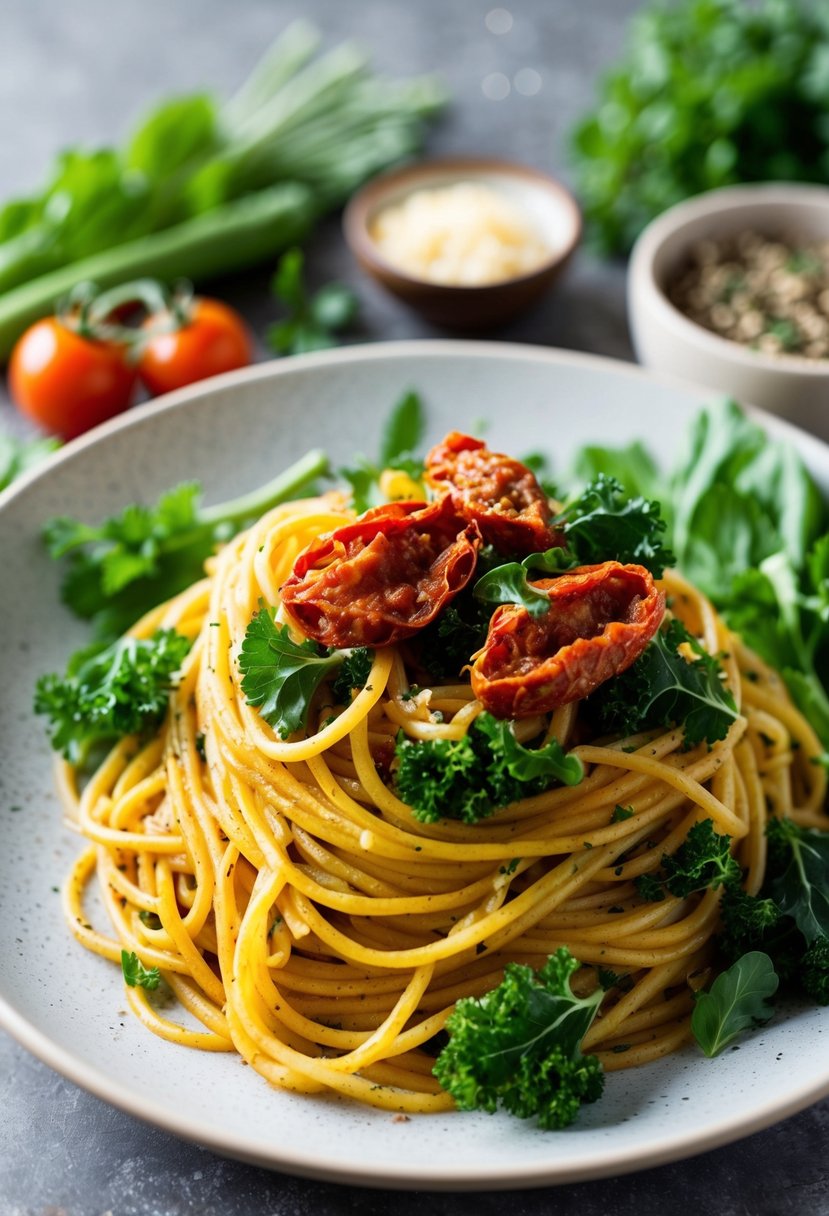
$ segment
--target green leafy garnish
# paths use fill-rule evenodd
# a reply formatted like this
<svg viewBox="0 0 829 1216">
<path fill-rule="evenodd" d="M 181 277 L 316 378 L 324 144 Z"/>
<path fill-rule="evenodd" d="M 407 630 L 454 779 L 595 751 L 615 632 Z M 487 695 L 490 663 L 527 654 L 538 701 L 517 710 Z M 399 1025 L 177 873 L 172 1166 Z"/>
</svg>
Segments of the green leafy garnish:
<svg viewBox="0 0 829 1216">
<path fill-rule="evenodd" d="M 778 989 L 779 980 L 769 955 L 758 951 L 752 951 L 742 956 L 715 980 L 710 989 L 697 995 L 691 1019 L 692 1033 L 707 1057 L 715 1057 L 744 1032 L 767 1022 L 773 1016 L 773 1008 L 768 1002 Z"/>
<path fill-rule="evenodd" d="M 573 995 L 569 980 L 580 965 L 566 948 L 561 948 L 536 972 L 524 965 L 508 963 L 502 983 L 482 997 L 460 999 L 445 1026 L 451 1038 L 438 1057 L 432 1072 L 462 1111 L 479 1109 L 493 1114 L 499 1106 L 519 1118 L 536 1118 L 543 1130 L 561 1129 L 573 1122 L 582 1103 L 596 1101 L 603 1091 L 604 1075 L 597 1057 L 582 1054 L 581 1044 L 596 1015 L 603 996 L 601 986 L 584 999 Z"/>
<path fill-rule="evenodd" d="M 604 473 L 600 474 L 575 498 L 568 502 L 551 523 L 565 532 L 568 549 L 577 559 L 574 564 L 592 564 L 610 560 L 643 565 L 658 579 L 666 567 L 675 564 L 674 554 L 663 544 L 666 524 L 660 513 L 660 503 L 640 496 L 631 498 L 620 482 Z"/>
<path fill-rule="evenodd" d="M 127 636 L 108 646 L 96 645 L 73 654 L 64 677 L 53 674 L 41 676 L 36 685 L 34 707 L 36 713 L 48 716 L 51 723 L 51 745 L 74 764 L 83 764 L 91 748 L 96 744 L 112 742 L 127 735 L 142 733 L 157 723 L 165 713 L 174 678 L 190 648 L 190 640 L 172 630 L 160 630 L 145 640 Z"/>
<path fill-rule="evenodd" d="M 146 990 L 154 990 L 158 988 L 160 981 L 160 972 L 158 967 L 146 968 L 135 953 L 121 949 L 121 964 L 124 981 L 130 987 L 140 987 Z"/>
<path fill-rule="evenodd" d="M 548 576 L 562 573 L 578 564 L 574 556 L 558 546 L 543 552 L 531 554 L 520 562 L 511 562 L 496 566 L 478 579 L 473 588 L 473 595 L 482 602 L 490 604 L 517 604 L 525 608 L 531 616 L 539 618 L 550 612 L 550 598 L 546 591 L 537 588 L 529 580 L 529 574 L 533 572 Z"/>
<path fill-rule="evenodd" d="M 602 685 L 592 697 L 604 726 L 625 735 L 633 735 L 644 729 L 674 724 L 683 725 L 685 746 L 690 748 L 704 741 L 710 745 L 725 737 L 738 712 L 732 695 L 722 682 L 722 670 L 716 657 L 709 654 L 678 620 L 672 620 L 665 629 L 659 631 L 640 657 L 627 671 Z M 678 649 L 684 645 L 689 646 L 694 657 L 688 660 Z"/>
<path fill-rule="evenodd" d="M 291 640 L 288 625 L 276 627 L 273 608 L 262 607 L 248 625 L 239 655 L 239 667 L 243 676 L 242 685 L 248 704 L 258 709 L 267 723 L 283 738 L 306 726 L 311 702 L 321 683 L 342 668 L 339 689 L 334 692 L 339 700 L 349 704 L 351 689 L 367 679 L 374 655 L 363 647 L 355 650 L 326 650 L 310 639 L 298 644 Z"/>
<path fill-rule="evenodd" d="M 94 622 L 98 636 L 109 639 L 125 632 L 143 613 L 197 581 L 203 574 L 203 563 L 219 543 L 275 505 L 297 496 L 328 468 L 325 454 L 313 450 L 258 491 L 214 507 L 200 507 L 200 491 L 197 483 L 183 483 L 160 497 L 154 506 L 131 505 L 98 526 L 63 517 L 49 520 L 43 533 L 52 558 L 68 557 L 68 566 L 62 585 L 63 600 L 77 616 Z"/>
<path fill-rule="evenodd" d="M 583 479 L 603 473 L 618 477 L 629 491 L 660 499 L 670 530 L 665 539 L 675 553 L 677 567 L 696 586 L 705 592 L 749 647 L 781 673 L 796 704 L 811 723 L 829 752 L 829 513 L 818 488 L 797 452 L 787 442 L 773 441 L 732 402 L 724 402 L 700 412 L 694 420 L 681 462 L 661 485 L 655 466 L 639 444 L 621 449 L 590 447 L 578 455 L 574 467 Z"/>
<path fill-rule="evenodd" d="M 330 348 L 337 344 L 336 335 L 350 326 L 356 317 L 358 306 L 356 295 L 346 285 L 334 282 L 327 284 L 311 295 L 307 290 L 303 276 L 304 254 L 298 247 L 287 251 L 280 260 L 272 281 L 272 292 L 288 309 L 288 317 L 271 326 L 267 334 L 268 345 L 279 355 L 291 355 Z"/>
<path fill-rule="evenodd" d="M 680 0 L 675 4 L 650 3 L 632 19 L 623 55 L 601 83 L 594 112 L 579 123 L 572 136 L 580 196 L 594 241 L 606 252 L 626 252 L 648 221 L 679 201 L 717 187 L 752 181 L 826 181 L 829 138 L 823 119 L 826 111 L 826 64 L 829 53 L 829 29 L 824 8 L 804 0 L 765 0 L 753 5 L 740 0 Z"/>
<path fill-rule="evenodd" d="M 402 396 L 393 409 L 383 429 L 377 458 L 374 463 L 361 456 L 353 466 L 340 469 L 339 473 L 351 486 L 354 510 L 360 513 L 385 501 L 379 490 L 379 480 L 383 470 L 391 468 L 406 472 L 419 484 L 423 478 L 423 461 L 415 454 L 423 439 L 425 428 L 425 417 L 422 402 L 417 392 L 409 391 Z"/>
<path fill-rule="evenodd" d="M 555 739 L 538 748 L 527 748 L 516 740 L 511 724 L 484 712 L 479 714 L 468 733 L 459 740 L 412 741 L 400 736 L 396 749 L 397 765 L 395 781 L 398 794 L 412 809 L 413 816 L 422 822 L 435 822 L 442 818 L 451 818 L 474 824 L 510 803 L 543 791 L 555 780 L 570 785 L 578 784 L 584 776 L 583 766 L 576 756 L 566 754 Z"/>
<path fill-rule="evenodd" d="M 365 647 L 359 647 L 346 654 L 342 660 L 339 672 L 332 685 L 332 693 L 337 702 L 346 705 L 350 704 L 352 691 L 362 689 L 366 686 L 374 659 L 373 651 Z M 333 651 L 335 655 L 343 652 Z"/>
<path fill-rule="evenodd" d="M 770 865 L 776 873 L 770 884 L 770 894 L 783 915 L 791 916 L 808 945 L 821 937 L 829 937 L 829 833 L 801 827 L 788 818 L 776 818 L 769 821 L 767 835 L 769 839 Z"/>
<path fill-rule="evenodd" d="M 664 854 L 661 860 L 661 873 L 643 875 L 635 882 L 641 897 L 650 900 L 662 900 L 665 888 L 676 897 L 685 898 L 695 892 L 728 884 L 740 884 L 741 870 L 738 862 L 731 854 L 731 839 L 728 835 L 716 833 L 712 819 L 705 819 L 692 825 L 683 843 L 674 854 Z"/>
<path fill-rule="evenodd" d="M 718 939 L 719 948 L 726 958 L 733 959 L 748 951 L 761 950 L 770 956 L 782 984 L 796 992 L 804 993 L 821 1005 L 829 1004 L 829 926 L 825 893 L 829 873 L 829 855 L 825 833 L 801 827 L 790 820 L 774 818 L 766 825 L 769 844 L 766 877 L 759 896 L 749 895 L 734 883 L 727 886 L 721 904 L 722 929 Z"/>
<path fill-rule="evenodd" d="M 0 433 L 0 491 L 4 490 L 20 475 L 41 462 L 60 446 L 60 441 L 53 437 L 39 437 L 27 440 L 20 439 L 8 434 Z"/>
</svg>

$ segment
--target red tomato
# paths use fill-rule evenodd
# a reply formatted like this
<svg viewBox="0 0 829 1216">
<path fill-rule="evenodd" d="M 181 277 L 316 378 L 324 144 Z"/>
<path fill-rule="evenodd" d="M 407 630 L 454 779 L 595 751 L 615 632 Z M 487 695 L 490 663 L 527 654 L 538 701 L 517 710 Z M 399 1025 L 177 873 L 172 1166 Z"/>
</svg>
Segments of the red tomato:
<svg viewBox="0 0 829 1216">
<path fill-rule="evenodd" d="M 426 456 L 426 480 L 439 492 L 448 492 L 458 513 L 478 524 L 485 541 L 504 553 L 522 555 L 566 544 L 564 535 L 551 527 L 552 513 L 548 499 L 532 471 L 518 461 L 499 453 L 490 451 L 482 441 L 458 432 L 452 432 Z"/>
<path fill-rule="evenodd" d="M 67 439 L 73 438 L 126 409 L 131 403 L 137 379 L 137 371 L 129 364 L 124 346 L 112 343 L 96 341 L 83 337 L 53 316 L 37 322 L 26 331 L 14 347 L 9 364 L 9 392 L 17 407 L 42 427 Z"/>
<path fill-rule="evenodd" d="M 411 502 L 394 503 L 369 510 L 356 521 L 343 526 L 300 555 L 281 590 L 284 610 L 308 637 L 331 647 L 385 646 L 410 636 L 431 622 L 472 577 L 481 540 L 477 526 L 457 516 L 448 497 L 434 503 Z"/>
<path fill-rule="evenodd" d="M 498 718 L 528 717 L 586 697 L 602 683 L 626 670 L 641 654 L 661 624 L 666 599 L 645 567 L 610 562 L 577 568 L 557 578 L 536 580 L 532 585 L 548 594 L 551 608 L 538 619 L 518 604 L 498 607 L 491 620 L 486 642 L 471 668 L 472 690 L 488 711 Z"/>
<path fill-rule="evenodd" d="M 149 338 L 139 358 L 139 374 L 146 387 L 156 396 L 217 374 L 246 366 L 251 362 L 252 348 L 247 329 L 242 319 L 235 311 L 219 301 L 206 298 L 195 298 L 190 318 L 180 329 L 155 334 Z M 144 323 L 147 329 L 157 326 L 160 318 L 157 313 Z"/>
</svg>

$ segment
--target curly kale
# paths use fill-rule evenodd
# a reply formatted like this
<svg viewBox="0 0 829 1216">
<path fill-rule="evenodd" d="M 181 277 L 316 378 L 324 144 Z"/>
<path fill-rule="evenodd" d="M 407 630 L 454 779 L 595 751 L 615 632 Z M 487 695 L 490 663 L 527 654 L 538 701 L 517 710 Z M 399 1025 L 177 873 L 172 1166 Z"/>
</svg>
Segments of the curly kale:
<svg viewBox="0 0 829 1216">
<path fill-rule="evenodd" d="M 411 806 L 414 817 L 423 822 L 435 822 L 443 817 L 474 823 L 492 814 L 499 808 L 547 789 L 554 780 L 574 786 L 584 777 L 583 765 L 575 756 L 566 754 L 555 739 L 539 748 L 526 748 L 515 737 L 511 723 L 499 720 L 485 712 L 480 714 L 467 734 L 458 740 L 413 741 L 401 736 L 396 745 L 397 766 L 395 779 L 398 795 Z"/>
<path fill-rule="evenodd" d="M 788 819 L 772 819 L 767 828 L 769 845 L 766 881 L 759 896 L 751 896 L 732 883 L 726 887 L 721 906 L 722 929 L 717 942 L 725 958 L 732 959 L 752 950 L 760 950 L 769 955 L 782 982 L 791 990 L 804 992 L 820 1005 L 829 1004 L 829 906 L 823 893 L 829 878 L 829 838 L 826 833 L 800 826 Z"/>
<path fill-rule="evenodd" d="M 711 818 L 694 823 L 683 842 L 674 855 L 664 854 L 661 860 L 661 873 L 641 875 L 636 884 L 640 895 L 645 899 L 654 901 L 663 900 L 665 889 L 678 898 L 685 898 L 697 891 L 716 888 L 722 885 L 740 884 L 741 870 L 738 862 L 731 854 L 731 837 L 716 832 Z"/>
<path fill-rule="evenodd" d="M 707 652 L 679 620 L 675 619 L 658 632 L 643 653 L 629 669 L 600 687 L 590 700 L 604 728 L 628 736 L 656 726 L 683 725 L 685 747 L 690 748 L 704 741 L 710 745 L 725 737 L 738 712 L 733 696 L 723 683 L 723 672 L 718 659 Z M 693 657 L 689 659 L 679 650 L 682 645 L 689 647 Z"/>
<path fill-rule="evenodd" d="M 100 743 L 111 743 L 127 735 L 142 733 L 158 723 L 167 709 L 169 693 L 175 682 L 175 676 L 190 648 L 190 640 L 172 630 L 160 630 L 145 640 L 127 636 L 108 646 L 97 645 L 77 652 L 71 658 L 65 675 L 47 674 L 38 679 L 33 709 L 51 719 L 51 745 L 73 763 L 83 764 L 94 746 Z"/>
<path fill-rule="evenodd" d="M 582 1103 L 593 1102 L 602 1095 L 604 1080 L 601 1064 L 595 1056 L 581 1054 L 581 1043 L 599 1008 L 603 994 L 601 986 L 584 999 L 573 995 L 569 980 L 580 964 L 566 948 L 561 948 L 536 972 L 522 964 L 507 964 L 502 983 L 482 997 L 460 999 L 446 1024 L 451 1038 L 438 1057 L 432 1072 L 461 1110 L 483 1110 L 492 1114 L 499 1106 L 520 1118 L 535 1118 L 544 1130 L 565 1128 L 576 1118 Z"/>
</svg>

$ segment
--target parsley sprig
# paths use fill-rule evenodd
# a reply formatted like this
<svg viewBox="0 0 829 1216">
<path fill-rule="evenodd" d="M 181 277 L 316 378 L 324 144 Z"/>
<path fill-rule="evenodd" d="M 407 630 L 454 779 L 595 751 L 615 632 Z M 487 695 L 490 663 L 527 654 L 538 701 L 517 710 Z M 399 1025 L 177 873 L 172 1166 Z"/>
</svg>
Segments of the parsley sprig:
<svg viewBox="0 0 829 1216">
<path fill-rule="evenodd" d="M 36 713 L 47 716 L 51 722 L 51 745 L 74 764 L 83 764 L 95 744 L 112 742 L 127 735 L 141 733 L 157 723 L 166 711 L 169 694 L 177 672 L 190 648 L 190 640 L 172 630 L 159 630 L 149 638 L 141 640 L 128 636 L 109 646 L 95 645 L 72 655 L 65 676 L 50 674 L 40 677 L 36 685 L 34 707 Z"/>
<path fill-rule="evenodd" d="M 122 949 L 121 954 L 121 964 L 124 981 L 130 987 L 140 987 L 146 990 L 157 990 L 161 977 L 158 967 L 146 968 L 136 954 Z"/>
<path fill-rule="evenodd" d="M 93 526 L 64 516 L 49 520 L 43 533 L 51 557 L 67 558 L 68 564 L 62 586 L 62 599 L 78 617 L 94 622 L 98 638 L 109 640 L 124 633 L 141 615 L 202 577 L 204 561 L 220 542 L 275 505 L 297 496 L 327 470 L 327 459 L 321 451 L 312 451 L 258 490 L 212 508 L 200 505 L 200 486 L 194 482 L 182 483 L 160 497 L 154 505 L 130 504 L 119 514 Z"/>
<path fill-rule="evenodd" d="M 239 668 L 243 675 L 242 686 L 248 704 L 259 709 L 262 716 L 281 738 L 286 738 L 295 731 L 306 726 L 312 700 L 321 683 L 338 671 L 334 694 L 343 700 L 352 688 L 364 686 L 370 670 L 373 654 L 364 648 L 349 650 L 324 649 L 311 640 L 298 643 L 292 640 L 287 625 L 277 626 L 274 619 L 274 608 L 263 606 L 248 625 L 239 656 Z"/>
<path fill-rule="evenodd" d="M 292 248 L 281 257 L 272 281 L 272 292 L 288 309 L 288 316 L 270 327 L 267 334 L 268 345 L 279 355 L 290 355 L 331 348 L 337 344 L 337 335 L 352 324 L 358 312 L 357 296 L 344 284 L 331 281 L 312 294 L 307 290 L 303 276 L 304 254 L 300 248 Z"/>
</svg>

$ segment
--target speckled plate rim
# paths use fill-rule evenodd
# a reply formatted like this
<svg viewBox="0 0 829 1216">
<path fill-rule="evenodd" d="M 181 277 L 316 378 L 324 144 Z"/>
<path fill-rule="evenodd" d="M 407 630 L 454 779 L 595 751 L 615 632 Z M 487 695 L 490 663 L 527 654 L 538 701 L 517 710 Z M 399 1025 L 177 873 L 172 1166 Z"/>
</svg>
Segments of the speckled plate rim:
<svg viewBox="0 0 829 1216">
<path fill-rule="evenodd" d="M 399 1168 L 328 1165 L 315 1152 L 282 1154 L 270 1143 L 255 1144 L 250 1137 L 222 1134 L 195 1119 L 182 1119 L 166 1106 L 126 1090 L 123 1084 L 99 1069 L 80 1060 L 23 1017 L 0 992 L 0 1026 L 40 1060 L 81 1087 L 127 1113 L 183 1139 L 190 1140 L 226 1156 L 305 1177 L 352 1184 L 407 1189 L 474 1190 L 535 1187 L 596 1179 L 645 1169 L 721 1147 L 785 1119 L 829 1095 L 829 1073 L 818 1074 L 782 1099 L 771 1096 L 756 1103 L 750 1117 L 728 1115 L 709 1121 L 703 1130 L 667 1130 L 657 1143 L 637 1152 L 604 1147 L 589 1163 L 560 1161 L 511 1168 L 503 1163 L 480 1162 L 472 1178 L 467 1169 L 439 1167 L 415 1174 L 402 1163 Z M 289 361 L 267 363 L 224 375 L 137 407 L 68 445 L 50 458 L 49 472 L 91 447 L 106 443 L 110 436 L 212 394 L 255 380 L 277 379 L 287 371 L 307 371 L 336 362 L 340 364 L 391 361 L 419 356 L 509 360 L 598 370 L 659 385 L 668 393 L 695 394 L 700 401 L 712 398 L 711 390 L 669 377 L 655 376 L 639 367 L 603 357 L 528 345 L 454 340 L 423 340 L 383 343 L 295 357 Z M 829 447 L 782 420 L 748 406 L 748 410 L 769 433 L 794 443 L 812 468 L 829 480 Z M 45 473 L 36 467 L 0 495 L 0 512 Z"/>
</svg>

